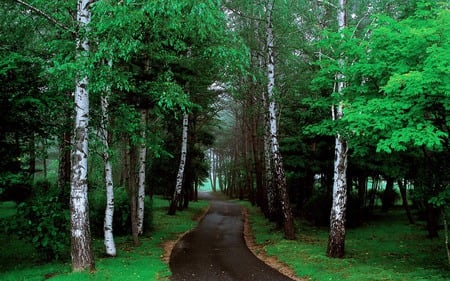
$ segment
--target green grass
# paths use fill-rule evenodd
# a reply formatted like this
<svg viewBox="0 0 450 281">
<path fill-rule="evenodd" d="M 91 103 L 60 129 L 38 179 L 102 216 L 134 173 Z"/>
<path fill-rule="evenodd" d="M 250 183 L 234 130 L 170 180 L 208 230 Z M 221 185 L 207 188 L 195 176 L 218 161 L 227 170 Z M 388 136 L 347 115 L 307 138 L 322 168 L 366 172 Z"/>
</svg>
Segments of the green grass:
<svg viewBox="0 0 450 281">
<path fill-rule="evenodd" d="M 391 281 L 414 280 L 450 280 L 450 268 L 447 261 L 443 238 L 431 240 L 426 238 L 426 231 L 423 225 L 408 225 L 404 213 L 400 210 L 386 214 L 362 227 L 348 230 L 346 238 L 346 257 L 342 259 L 332 259 L 325 256 L 329 231 L 325 228 L 316 228 L 304 222 L 297 223 L 297 239 L 293 241 L 284 240 L 281 232 L 275 229 L 273 224 L 264 219 L 260 211 L 248 204 L 244 204 L 249 210 L 252 229 L 257 243 L 263 245 L 268 255 L 274 256 L 291 267 L 299 277 L 303 277 L 309 280 L 347 280 L 364 281 L 387 280 Z"/>
<path fill-rule="evenodd" d="M 168 202 L 155 196 L 153 203 L 153 229 L 141 239 L 141 245 L 137 247 L 132 247 L 131 237 L 116 237 L 116 242 L 118 250 L 118 256 L 114 258 L 104 258 L 103 253 L 103 240 L 94 238 L 93 245 L 95 250 L 96 272 L 92 273 L 85 272 L 79 273 L 70 273 L 70 262 L 63 263 L 59 262 L 41 264 L 37 258 L 37 254 L 31 246 L 15 237 L 7 237 L 4 233 L 0 233 L 0 241 L 2 248 L 0 255 L 0 281 L 17 281 L 21 280 L 34 281 L 50 279 L 56 281 L 81 280 L 165 280 L 170 274 L 168 266 L 161 259 L 163 252 L 162 243 L 167 240 L 175 239 L 177 235 L 195 227 L 198 223 L 192 219 L 199 215 L 208 205 L 207 201 L 191 202 L 189 209 L 172 216 L 166 215 Z M 0 218 L 7 218 L 9 211 L 9 216 L 13 213 L 15 206 L 0 204 Z"/>
</svg>

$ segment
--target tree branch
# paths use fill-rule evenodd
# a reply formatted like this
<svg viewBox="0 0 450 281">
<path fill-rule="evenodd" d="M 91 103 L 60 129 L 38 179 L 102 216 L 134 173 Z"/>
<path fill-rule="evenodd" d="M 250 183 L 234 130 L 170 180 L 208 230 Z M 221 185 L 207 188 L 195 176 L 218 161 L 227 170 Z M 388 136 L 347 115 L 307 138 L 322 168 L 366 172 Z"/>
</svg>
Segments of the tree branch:
<svg viewBox="0 0 450 281">
<path fill-rule="evenodd" d="M 76 33 L 68 27 L 58 21 L 43 11 L 22 0 L 13 0 L 16 2 L 28 8 L 47 19 L 50 22 L 63 29 L 68 31 L 72 33 Z"/>
</svg>

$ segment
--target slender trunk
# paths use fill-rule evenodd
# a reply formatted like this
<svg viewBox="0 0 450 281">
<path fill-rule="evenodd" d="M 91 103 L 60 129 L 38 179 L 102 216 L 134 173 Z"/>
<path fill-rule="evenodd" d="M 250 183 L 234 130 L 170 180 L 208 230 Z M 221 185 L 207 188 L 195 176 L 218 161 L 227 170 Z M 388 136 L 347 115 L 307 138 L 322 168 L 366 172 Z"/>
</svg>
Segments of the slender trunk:
<svg viewBox="0 0 450 281">
<path fill-rule="evenodd" d="M 137 205 L 138 234 L 141 235 L 143 234 L 144 217 L 145 201 L 145 188 L 146 182 L 145 184 L 146 172 L 146 152 L 147 154 L 146 145 L 146 138 L 147 116 L 147 109 L 141 109 L 141 120 L 142 130 L 141 134 L 142 140 L 139 149 L 139 166 L 138 189 L 138 207 Z"/>
<path fill-rule="evenodd" d="M 439 213 L 439 209 L 438 209 L 433 205 L 429 203 L 426 203 L 426 213 L 427 223 L 428 237 L 431 238 L 437 238 L 438 236 L 438 230 L 439 222 L 438 224 Z"/>
<path fill-rule="evenodd" d="M 412 214 L 409 207 L 407 196 L 406 184 L 402 179 L 398 180 L 398 184 L 400 192 L 402 199 L 402 204 L 404 209 L 406 213 L 410 224 L 415 224 Z"/>
<path fill-rule="evenodd" d="M 71 132 L 65 132 L 62 137 L 60 141 L 59 148 L 59 156 L 58 179 L 58 187 L 61 191 L 62 195 L 66 189 L 70 185 L 71 179 L 71 152 L 69 147 L 71 142 Z"/>
<path fill-rule="evenodd" d="M 105 179 L 106 191 L 106 203 L 104 223 L 104 242 L 106 254 L 110 256 L 116 256 L 116 248 L 113 233 L 114 200 L 114 188 L 112 170 L 112 166 L 110 158 L 109 149 L 110 151 L 109 142 L 109 138 L 110 140 L 108 129 L 110 121 L 109 120 L 109 93 L 107 93 L 101 97 L 102 116 L 100 134 L 102 139 L 103 145 L 104 175 Z"/>
<path fill-rule="evenodd" d="M 181 199 L 182 188 L 183 184 L 184 172 L 185 169 L 187 150 L 188 134 L 189 116 L 186 112 L 183 117 L 183 128 L 182 139 L 181 156 L 179 168 L 177 176 L 176 186 L 174 192 L 171 204 L 170 205 L 168 215 L 175 215 L 178 201 Z"/>
<path fill-rule="evenodd" d="M 380 180 L 378 176 L 373 176 L 372 178 L 372 182 L 371 191 L 369 195 L 369 204 L 368 209 L 370 214 L 372 214 L 375 206 L 376 196 L 378 192 L 378 189 L 380 184 Z"/>
<path fill-rule="evenodd" d="M 358 177 L 358 200 L 359 206 L 358 223 L 360 226 L 364 222 L 365 216 L 366 201 L 367 181 L 367 177 L 364 175 L 362 175 Z"/>
<path fill-rule="evenodd" d="M 33 133 L 29 141 L 29 172 L 29 177 L 32 183 L 34 180 L 36 169 L 36 139 L 34 133 Z"/>
<path fill-rule="evenodd" d="M 216 158 L 215 153 L 213 149 L 210 149 L 209 152 L 209 157 L 211 162 L 210 167 L 210 176 L 211 188 L 213 192 L 215 192 L 217 191 L 216 182 L 216 176 L 217 178 L 216 172 L 217 174 L 216 167 Z"/>
<path fill-rule="evenodd" d="M 290 205 L 284 168 L 278 142 L 277 118 L 276 111 L 276 105 L 274 96 L 275 78 L 275 69 L 274 40 L 272 16 L 274 1 L 269 0 L 267 8 L 267 27 L 266 31 L 267 55 L 267 77 L 268 79 L 267 90 L 269 102 L 269 122 L 271 150 L 273 165 L 274 176 L 278 191 L 279 200 L 280 200 L 284 231 L 285 238 L 291 240 L 295 239 L 295 234 L 293 218 Z"/>
<path fill-rule="evenodd" d="M 72 157 L 72 174 L 70 200 L 71 220 L 71 247 L 72 271 L 80 271 L 88 269 L 94 270 L 94 261 L 91 243 L 91 237 L 89 219 L 87 170 L 88 172 L 88 132 L 89 110 L 88 76 L 80 73 L 76 81 L 76 85 L 74 94 L 75 116 L 74 139 Z M 78 0 L 77 7 L 77 18 L 79 29 L 85 28 L 90 22 L 89 0 Z M 89 51 L 89 41 L 85 38 L 80 38 L 78 33 L 76 41 L 78 56 L 87 55 Z"/>
<path fill-rule="evenodd" d="M 134 246 L 138 246 L 140 244 L 139 239 L 138 227 L 137 210 L 137 197 L 136 168 L 137 164 L 136 153 L 136 146 L 130 138 L 129 143 L 130 148 L 129 151 L 129 162 L 128 187 L 130 199 L 130 212 L 131 226 L 133 241 Z"/>
<path fill-rule="evenodd" d="M 333 198 L 330 216 L 330 230 L 327 251 L 327 256 L 335 258 L 340 258 L 344 256 L 345 250 L 345 235 L 346 231 L 345 226 L 346 207 L 347 197 L 347 181 L 346 177 L 347 165 L 347 153 L 348 149 L 346 140 L 342 135 L 338 133 L 335 138 L 335 151 L 334 170 L 333 193 Z M 338 0 L 338 13 L 337 17 L 339 26 L 337 31 L 341 32 L 346 26 L 346 0 Z M 336 75 L 337 81 L 337 90 L 339 95 L 342 95 L 345 85 L 343 80 L 344 76 L 341 72 Z M 341 101 L 337 107 L 337 111 L 333 107 L 333 119 L 341 119 L 343 115 L 343 102 Z M 344 61 L 341 57 L 339 60 L 339 65 L 342 69 L 344 65 Z"/>
<path fill-rule="evenodd" d="M 386 179 L 386 185 L 385 190 L 383 194 L 382 201 L 382 211 L 388 211 L 393 205 L 395 198 L 395 193 L 393 187 L 394 183 L 394 179 L 389 177 L 387 178 Z"/>
</svg>

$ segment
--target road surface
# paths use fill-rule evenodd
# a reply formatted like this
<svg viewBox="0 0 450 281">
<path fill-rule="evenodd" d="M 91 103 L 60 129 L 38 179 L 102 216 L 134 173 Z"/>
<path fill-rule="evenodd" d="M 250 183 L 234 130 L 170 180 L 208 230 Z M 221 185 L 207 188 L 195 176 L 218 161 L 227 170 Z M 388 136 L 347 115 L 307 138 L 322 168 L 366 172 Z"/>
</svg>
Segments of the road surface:
<svg viewBox="0 0 450 281">
<path fill-rule="evenodd" d="M 173 249 L 170 258 L 170 266 L 172 274 L 171 281 L 273 281 L 293 281 L 270 267 L 254 256 L 245 244 L 243 233 L 243 219 L 240 206 L 234 203 L 227 201 L 219 195 L 209 193 L 202 195 L 204 199 L 210 200 L 210 207 L 207 213 L 200 222 L 197 228 L 190 232 L 180 239 Z"/>
</svg>

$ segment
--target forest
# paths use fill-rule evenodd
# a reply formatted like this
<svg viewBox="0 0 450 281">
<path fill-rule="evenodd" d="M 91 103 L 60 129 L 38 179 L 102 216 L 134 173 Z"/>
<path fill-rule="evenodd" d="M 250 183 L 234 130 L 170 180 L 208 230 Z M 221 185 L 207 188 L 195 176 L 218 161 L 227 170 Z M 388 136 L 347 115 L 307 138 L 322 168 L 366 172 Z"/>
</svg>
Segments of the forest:
<svg viewBox="0 0 450 281">
<path fill-rule="evenodd" d="M 315 264 L 345 262 L 355 259 L 353 235 L 375 237 L 378 233 L 413 232 L 400 238 L 428 248 L 421 260 L 431 262 L 420 266 L 434 273 L 414 280 L 445 280 L 450 277 L 450 255 L 448 227 L 448 207 L 450 200 L 450 14 L 448 1 L 418 0 L 122 0 L 1 0 L 0 5 L 0 166 L 0 241 L 6 244 L 13 240 L 36 251 L 38 263 L 69 263 L 71 273 L 95 272 L 97 260 L 107 257 L 117 259 L 133 249 L 158 252 L 158 244 L 151 237 L 168 240 L 158 229 L 173 223 L 173 233 L 185 231 L 195 226 L 191 218 L 207 206 L 197 195 L 204 189 L 223 193 L 248 208 L 257 240 L 292 268 L 298 257 L 282 256 L 297 243 L 320 241 L 322 259 L 306 258 Z M 14 271 L 12 260 L 21 261 L 13 254 L 0 257 L 0 272 Z M 298 276 L 310 276 L 310 280 L 342 280 L 299 270 Z M 383 276 L 367 280 L 413 280 Z M 415 254 L 411 252 L 402 257 L 405 267 Z M 367 226 L 380 227 L 371 233 Z"/>
</svg>

